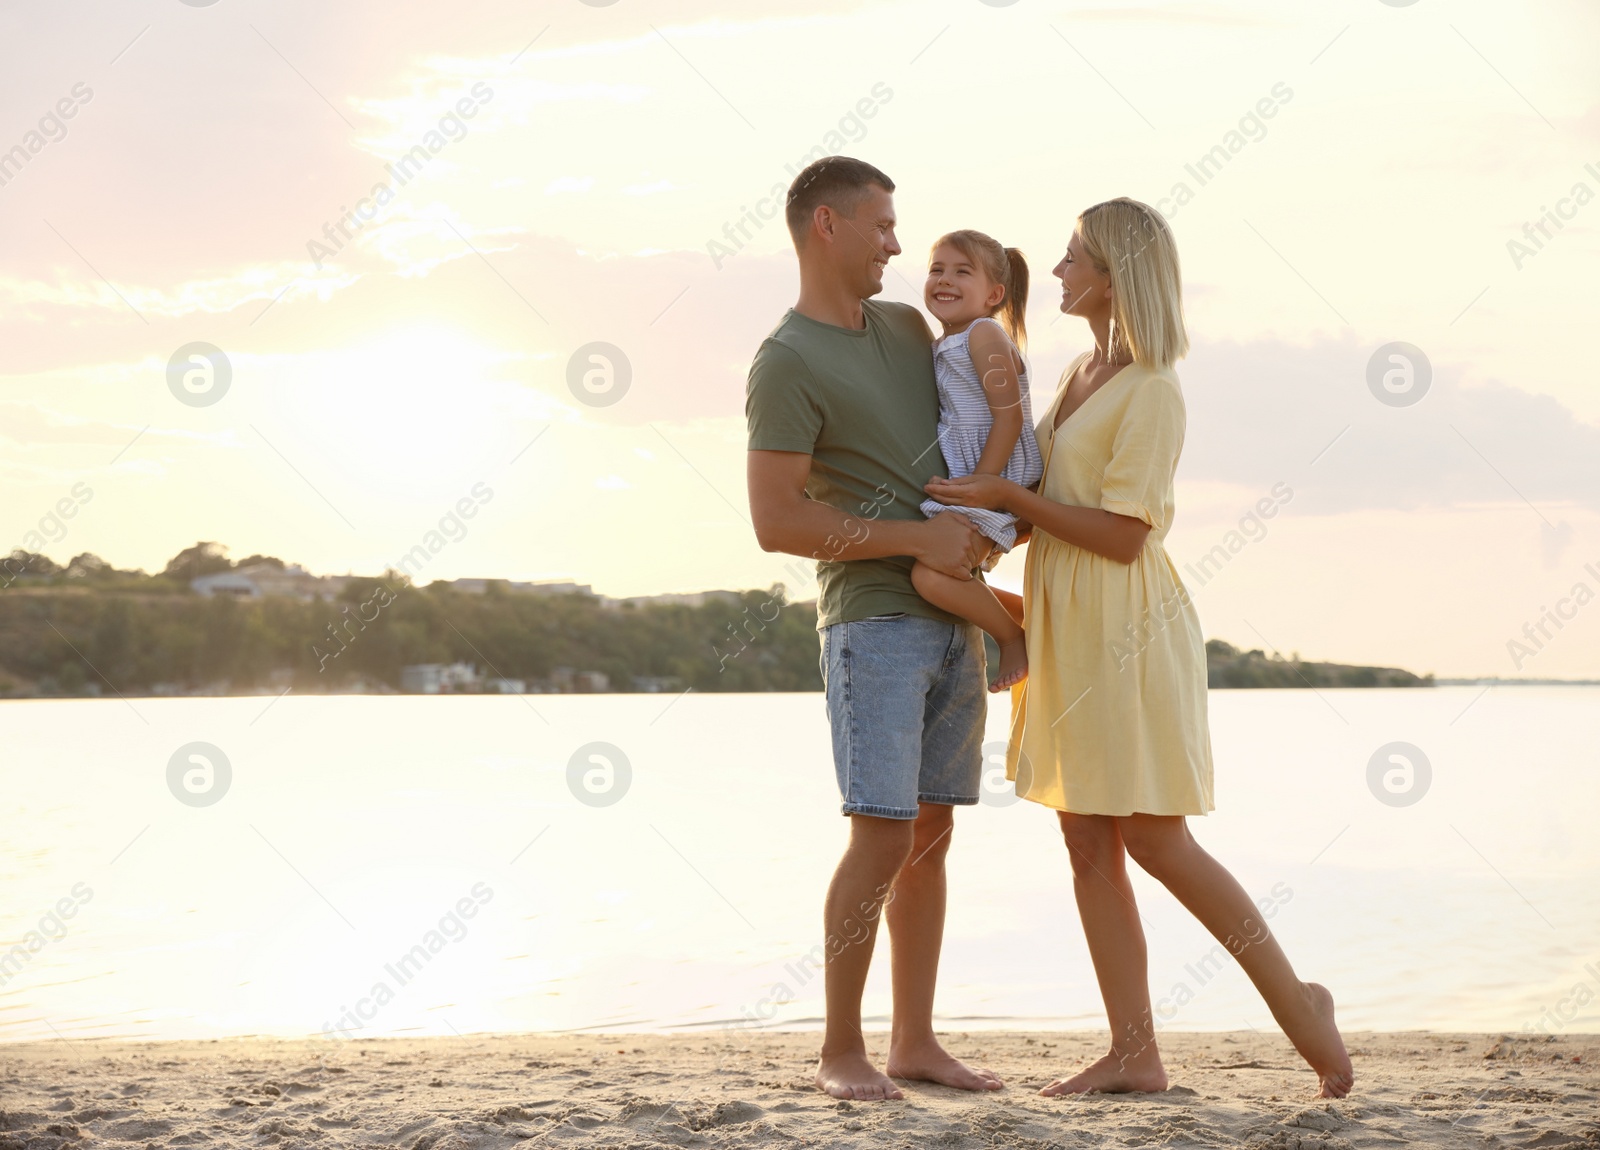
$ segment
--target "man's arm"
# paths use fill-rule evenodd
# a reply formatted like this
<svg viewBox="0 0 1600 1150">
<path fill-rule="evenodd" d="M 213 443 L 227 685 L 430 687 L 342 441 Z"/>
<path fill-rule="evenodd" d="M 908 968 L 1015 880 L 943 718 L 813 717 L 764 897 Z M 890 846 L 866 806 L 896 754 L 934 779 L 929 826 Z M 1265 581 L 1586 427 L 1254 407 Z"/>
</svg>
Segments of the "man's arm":
<svg viewBox="0 0 1600 1150">
<path fill-rule="evenodd" d="M 992 545 L 960 514 L 940 514 L 928 520 L 894 520 L 851 514 L 808 498 L 804 492 L 812 461 L 808 453 L 752 450 L 747 453 L 748 494 L 755 532 L 761 549 L 804 556 L 815 559 L 844 561 L 906 555 L 916 558 L 929 567 L 960 579 L 971 579 L 971 569 L 983 561 Z"/>
</svg>

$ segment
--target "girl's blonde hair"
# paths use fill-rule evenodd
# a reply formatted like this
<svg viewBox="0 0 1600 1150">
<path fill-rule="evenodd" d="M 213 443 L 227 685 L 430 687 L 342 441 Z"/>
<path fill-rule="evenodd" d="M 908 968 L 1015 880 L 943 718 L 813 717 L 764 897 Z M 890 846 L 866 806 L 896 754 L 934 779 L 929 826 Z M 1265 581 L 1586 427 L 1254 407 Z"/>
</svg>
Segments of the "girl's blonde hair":
<svg viewBox="0 0 1600 1150">
<path fill-rule="evenodd" d="M 938 239 L 930 250 L 930 254 L 942 245 L 950 244 L 976 265 L 983 267 L 992 281 L 1003 286 L 1005 295 L 997 308 L 999 322 L 1019 349 L 1026 348 L 1025 311 L 1029 282 L 1028 268 L 1020 249 L 1005 247 L 984 233 L 969 228 L 948 233 Z"/>
<path fill-rule="evenodd" d="M 1096 204 L 1082 212 L 1075 223 L 1083 248 L 1099 272 L 1109 275 L 1113 292 L 1113 315 L 1110 354 L 1113 358 L 1130 353 L 1137 364 L 1152 368 L 1168 368 L 1189 349 L 1183 315 L 1180 264 L 1175 242 L 1166 220 L 1151 206 L 1124 196 Z"/>
</svg>

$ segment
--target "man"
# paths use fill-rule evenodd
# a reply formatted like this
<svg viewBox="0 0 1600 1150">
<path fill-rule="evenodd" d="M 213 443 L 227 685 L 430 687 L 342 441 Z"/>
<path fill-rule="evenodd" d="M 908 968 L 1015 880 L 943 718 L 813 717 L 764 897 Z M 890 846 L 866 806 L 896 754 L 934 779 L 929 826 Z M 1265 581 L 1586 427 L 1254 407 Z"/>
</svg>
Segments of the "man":
<svg viewBox="0 0 1600 1150">
<path fill-rule="evenodd" d="M 749 501 L 761 548 L 817 558 L 825 688 L 842 809 L 852 822 L 848 846 L 831 882 L 824 907 L 826 1024 L 816 1083 L 834 1097 L 862 1100 L 902 1098 L 892 1078 L 924 1080 L 976 1091 L 1002 1088 L 995 1074 L 969 1068 L 943 1050 L 932 1029 L 933 999 L 945 912 L 945 867 L 954 807 L 978 802 L 987 693 L 981 632 L 919 598 L 909 581 L 913 560 L 965 580 L 986 555 L 990 544 L 959 514 L 924 518 L 918 509 L 928 477 L 947 474 L 936 438 L 938 399 L 932 371 L 931 335 L 917 308 L 877 301 L 887 260 L 898 253 L 891 179 L 870 164 L 831 156 L 806 167 L 789 189 L 785 215 L 801 266 L 799 300 L 762 344 L 750 369 L 747 400 Z M 862 997 L 881 912 L 890 932 L 894 1011 L 885 1074 L 871 1063 L 860 1027 Z"/>
</svg>

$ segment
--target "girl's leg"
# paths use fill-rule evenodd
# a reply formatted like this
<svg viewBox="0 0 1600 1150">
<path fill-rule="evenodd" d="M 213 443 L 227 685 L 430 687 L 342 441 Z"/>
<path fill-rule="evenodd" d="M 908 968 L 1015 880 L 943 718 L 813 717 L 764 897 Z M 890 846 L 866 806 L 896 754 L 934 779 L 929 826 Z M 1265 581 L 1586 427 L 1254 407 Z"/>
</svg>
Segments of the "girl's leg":
<svg viewBox="0 0 1600 1150">
<path fill-rule="evenodd" d="M 1115 817 L 1059 813 L 1059 820 L 1070 855 L 1076 900 L 1111 1029 L 1110 1053 L 1072 1077 L 1054 1080 L 1040 1092 L 1046 1096 L 1067 1093 L 1161 1091 L 1167 1088 L 1168 1080 L 1157 1049 L 1149 994 L 1145 938 L 1125 864 L 1124 848 Z"/>
<path fill-rule="evenodd" d="M 1320 1096 L 1338 1098 L 1348 1094 L 1355 1076 L 1335 1021 L 1333 997 L 1322 985 L 1300 981 L 1281 947 L 1268 929 L 1255 904 L 1233 876 L 1193 839 L 1182 816 L 1133 815 L 1118 820 L 1123 843 L 1138 864 L 1167 888 L 1235 958 L 1261 994 L 1285 1034 L 1318 1075 L 1321 1082 Z"/>
<path fill-rule="evenodd" d="M 1023 630 L 986 584 L 979 580 L 960 580 L 929 568 L 919 562 L 913 566 L 911 577 L 914 588 L 927 601 L 978 626 L 995 638 L 1000 650 L 1000 666 L 996 680 L 989 690 L 998 692 L 1026 679 L 1028 664 Z"/>
<path fill-rule="evenodd" d="M 1018 625 L 1022 627 L 1024 620 L 1024 601 L 1021 595 L 998 588 L 990 587 L 991 592 Z"/>
</svg>

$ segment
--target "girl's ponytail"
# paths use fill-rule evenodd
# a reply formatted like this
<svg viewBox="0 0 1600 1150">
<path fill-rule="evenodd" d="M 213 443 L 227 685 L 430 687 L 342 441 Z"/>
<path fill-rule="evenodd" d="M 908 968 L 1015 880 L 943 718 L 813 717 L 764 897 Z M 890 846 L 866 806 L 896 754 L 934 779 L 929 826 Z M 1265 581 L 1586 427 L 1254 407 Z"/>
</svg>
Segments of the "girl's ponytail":
<svg viewBox="0 0 1600 1150">
<path fill-rule="evenodd" d="M 1019 349 L 1026 349 L 1025 313 L 1029 286 L 1029 270 L 1020 249 L 1008 246 L 1004 251 L 1006 267 L 1004 282 L 1006 292 L 1001 307 L 1001 323 Z"/>
</svg>

